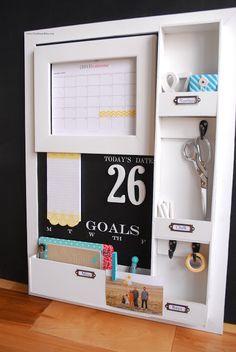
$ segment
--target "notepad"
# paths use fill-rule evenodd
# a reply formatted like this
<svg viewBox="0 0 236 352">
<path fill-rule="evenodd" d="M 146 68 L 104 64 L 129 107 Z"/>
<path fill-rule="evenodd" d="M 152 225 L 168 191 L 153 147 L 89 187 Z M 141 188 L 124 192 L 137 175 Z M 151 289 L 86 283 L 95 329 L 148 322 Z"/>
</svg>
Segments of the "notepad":
<svg viewBox="0 0 236 352">
<path fill-rule="evenodd" d="M 100 269 L 102 268 L 102 262 L 101 251 L 97 250 L 81 248 L 71 247 L 60 245 L 48 244 L 48 260 L 50 260 L 72 264 L 95 268 Z"/>
<path fill-rule="evenodd" d="M 136 124 L 136 58 L 119 58 L 121 59 L 101 60 L 82 62 L 73 62 L 56 64 L 52 64 L 52 135 L 134 135 Z"/>
<path fill-rule="evenodd" d="M 84 261 L 90 252 L 93 254 L 100 252 L 101 259 L 100 263 L 102 269 L 107 270 L 105 269 L 112 270 L 112 253 L 115 251 L 112 245 L 96 243 L 79 241 L 73 240 L 68 240 L 57 238 L 47 237 L 41 236 L 38 241 L 39 257 L 42 259 L 49 259 L 59 261 L 71 263 L 71 259 L 74 260 L 75 253 L 80 254 L 83 250 L 90 251 L 84 253 Z M 57 248 L 60 247 L 61 260 L 57 260 L 59 253 Z M 72 253 L 72 259 L 70 257 L 67 253 Z M 95 254 L 91 257 L 95 262 Z M 56 251 L 56 254 L 54 250 L 52 255 L 52 253 L 54 247 Z M 79 251 L 73 251 L 74 249 L 77 250 Z M 72 248 L 72 251 L 69 249 Z"/>
<path fill-rule="evenodd" d="M 47 153 L 47 218 L 52 225 L 57 225 L 73 227 L 77 225 L 81 220 L 81 158 L 80 154 L 66 153 Z"/>
</svg>

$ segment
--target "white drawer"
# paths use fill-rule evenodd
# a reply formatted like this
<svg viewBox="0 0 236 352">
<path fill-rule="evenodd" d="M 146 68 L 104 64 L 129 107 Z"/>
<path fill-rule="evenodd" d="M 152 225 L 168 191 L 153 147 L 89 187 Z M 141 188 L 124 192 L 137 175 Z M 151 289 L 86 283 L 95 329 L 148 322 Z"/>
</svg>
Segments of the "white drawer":
<svg viewBox="0 0 236 352">
<path fill-rule="evenodd" d="M 205 326 L 207 318 L 207 306 L 204 304 L 188 301 L 177 300 L 173 298 L 169 297 L 164 299 L 163 312 L 163 319 L 166 320 L 181 323 L 188 325 L 197 326 Z"/>
<path fill-rule="evenodd" d="M 175 92 L 173 93 L 160 93 L 159 98 L 159 105 L 158 114 L 161 116 L 216 116 L 217 100 L 217 92 Z M 195 97 L 198 102 L 194 103 Z"/>
<path fill-rule="evenodd" d="M 36 256 L 34 256 L 29 259 L 30 283 L 29 282 L 30 293 L 44 296 L 50 298 L 57 299 L 74 303 L 81 303 L 84 305 L 104 306 L 106 304 L 105 299 L 105 287 L 106 275 L 105 270 L 101 270 L 69 264 L 36 258 Z M 76 274 L 85 275 L 80 277 Z M 80 272 L 76 271 L 80 269 Z"/>
<path fill-rule="evenodd" d="M 208 244 L 211 240 L 212 224 L 210 221 L 191 220 L 181 219 L 171 219 L 158 217 L 154 219 L 154 238 L 166 240 L 174 240 L 188 242 L 195 242 L 204 243 Z"/>
</svg>

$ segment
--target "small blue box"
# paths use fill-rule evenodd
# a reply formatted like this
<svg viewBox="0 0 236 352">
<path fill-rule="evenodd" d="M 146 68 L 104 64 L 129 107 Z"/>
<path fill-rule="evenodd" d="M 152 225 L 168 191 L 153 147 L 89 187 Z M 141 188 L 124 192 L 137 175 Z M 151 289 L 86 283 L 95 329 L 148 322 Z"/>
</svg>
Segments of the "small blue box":
<svg viewBox="0 0 236 352">
<path fill-rule="evenodd" d="M 197 92 L 201 91 L 204 92 L 217 91 L 218 89 L 218 75 L 216 74 L 193 74 L 195 75 L 191 75 L 189 81 L 188 91 L 193 92 Z"/>
</svg>

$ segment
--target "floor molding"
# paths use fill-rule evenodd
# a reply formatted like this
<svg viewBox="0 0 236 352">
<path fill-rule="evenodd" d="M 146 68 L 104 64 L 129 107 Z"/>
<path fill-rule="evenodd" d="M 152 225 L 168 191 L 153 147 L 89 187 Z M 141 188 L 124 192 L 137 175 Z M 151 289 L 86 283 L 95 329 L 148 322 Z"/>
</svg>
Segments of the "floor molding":
<svg viewBox="0 0 236 352">
<path fill-rule="evenodd" d="M 0 288 L 11 290 L 15 291 L 20 292 L 28 293 L 28 285 L 21 283 L 4 279 L 0 279 Z"/>
<path fill-rule="evenodd" d="M 236 334 L 236 324 L 234 324 L 224 323 L 224 332 Z"/>
</svg>

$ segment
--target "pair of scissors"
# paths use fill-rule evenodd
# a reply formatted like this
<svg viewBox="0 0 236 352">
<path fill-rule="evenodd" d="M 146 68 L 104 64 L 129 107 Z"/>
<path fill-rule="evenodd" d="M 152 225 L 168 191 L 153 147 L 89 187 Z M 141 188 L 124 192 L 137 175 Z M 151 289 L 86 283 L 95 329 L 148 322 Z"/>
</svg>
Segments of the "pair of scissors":
<svg viewBox="0 0 236 352">
<path fill-rule="evenodd" d="M 207 165 L 211 159 L 211 148 L 209 140 L 203 136 L 200 136 L 195 139 L 188 140 L 185 144 L 183 148 L 183 155 L 186 160 L 193 162 L 196 171 L 200 178 L 201 195 L 202 203 L 202 210 L 205 218 L 207 214 L 207 200 L 208 178 L 208 174 Z"/>
</svg>

